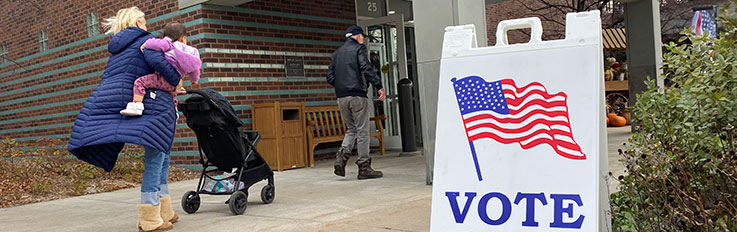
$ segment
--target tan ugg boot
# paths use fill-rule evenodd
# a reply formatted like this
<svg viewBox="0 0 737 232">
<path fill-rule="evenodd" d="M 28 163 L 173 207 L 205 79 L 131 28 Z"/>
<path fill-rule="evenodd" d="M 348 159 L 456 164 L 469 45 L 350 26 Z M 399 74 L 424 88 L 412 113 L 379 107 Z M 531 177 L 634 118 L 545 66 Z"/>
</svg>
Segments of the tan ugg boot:
<svg viewBox="0 0 737 232">
<path fill-rule="evenodd" d="M 160 212 L 160 205 L 138 204 L 138 227 L 139 231 L 144 231 L 148 232 L 153 231 L 163 231 L 172 229 L 172 223 L 162 220 Z"/>
<path fill-rule="evenodd" d="M 178 221 L 179 217 L 174 211 L 172 207 L 171 201 L 171 197 L 170 196 L 160 197 L 161 215 L 161 219 L 162 217 L 163 221 L 167 221 L 171 223 L 174 223 Z"/>
</svg>

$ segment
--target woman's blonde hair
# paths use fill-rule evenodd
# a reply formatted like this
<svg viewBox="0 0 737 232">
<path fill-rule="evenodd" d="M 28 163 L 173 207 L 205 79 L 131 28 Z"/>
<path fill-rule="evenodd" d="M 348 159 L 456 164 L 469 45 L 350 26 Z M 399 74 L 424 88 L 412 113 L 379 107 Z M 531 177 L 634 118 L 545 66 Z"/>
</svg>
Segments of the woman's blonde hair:
<svg viewBox="0 0 737 232">
<path fill-rule="evenodd" d="M 103 24 L 107 34 L 115 34 L 128 27 L 132 26 L 136 26 L 137 21 L 145 22 L 144 14 L 139 8 L 135 7 L 126 8 L 122 9 L 117 12 L 116 16 L 109 18 L 107 18 Z"/>
</svg>

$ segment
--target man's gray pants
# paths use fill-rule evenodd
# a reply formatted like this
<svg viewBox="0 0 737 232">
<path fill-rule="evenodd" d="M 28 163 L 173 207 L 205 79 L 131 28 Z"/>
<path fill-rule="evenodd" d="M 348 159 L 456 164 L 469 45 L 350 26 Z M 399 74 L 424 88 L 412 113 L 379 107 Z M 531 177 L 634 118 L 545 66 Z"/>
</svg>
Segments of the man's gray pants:
<svg viewBox="0 0 737 232">
<path fill-rule="evenodd" d="M 338 98 L 338 106 L 347 129 L 341 148 L 343 152 L 347 153 L 353 150 L 354 141 L 357 141 L 357 146 L 359 161 L 365 161 L 370 159 L 369 154 L 369 143 L 370 139 L 369 134 L 369 98 L 350 96 L 346 97 Z"/>
</svg>

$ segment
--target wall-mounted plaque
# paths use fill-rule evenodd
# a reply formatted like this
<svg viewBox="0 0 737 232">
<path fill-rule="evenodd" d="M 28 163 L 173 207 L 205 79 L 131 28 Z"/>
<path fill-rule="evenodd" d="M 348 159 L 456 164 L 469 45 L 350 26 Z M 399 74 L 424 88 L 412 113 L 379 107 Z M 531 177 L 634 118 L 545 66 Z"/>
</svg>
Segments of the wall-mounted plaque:
<svg viewBox="0 0 737 232">
<path fill-rule="evenodd" d="M 304 57 L 300 56 L 284 56 L 284 62 L 285 72 L 287 77 L 303 77 L 305 76 L 304 69 Z"/>
</svg>

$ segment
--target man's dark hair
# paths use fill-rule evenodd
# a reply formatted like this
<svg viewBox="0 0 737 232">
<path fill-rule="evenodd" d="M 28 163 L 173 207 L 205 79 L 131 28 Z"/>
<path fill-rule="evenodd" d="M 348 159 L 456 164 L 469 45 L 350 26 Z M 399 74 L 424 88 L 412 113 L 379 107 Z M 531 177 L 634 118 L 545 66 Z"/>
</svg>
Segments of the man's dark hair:
<svg viewBox="0 0 737 232">
<path fill-rule="evenodd" d="M 179 40 L 181 37 L 186 35 L 186 28 L 183 24 L 174 22 L 176 23 L 170 23 L 165 26 L 163 30 L 163 35 L 164 37 L 168 37 L 175 41 Z"/>
</svg>

